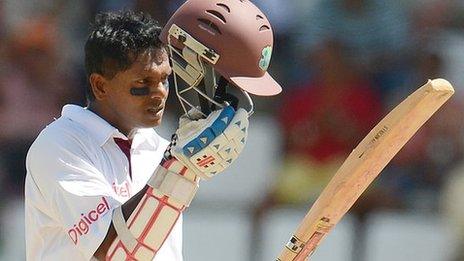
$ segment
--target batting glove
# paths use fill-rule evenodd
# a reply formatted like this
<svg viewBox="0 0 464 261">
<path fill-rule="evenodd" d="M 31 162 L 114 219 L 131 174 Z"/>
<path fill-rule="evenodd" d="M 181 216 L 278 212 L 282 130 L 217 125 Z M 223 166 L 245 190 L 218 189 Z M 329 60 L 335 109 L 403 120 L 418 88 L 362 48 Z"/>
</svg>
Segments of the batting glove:
<svg viewBox="0 0 464 261">
<path fill-rule="evenodd" d="M 248 113 L 240 107 L 236 112 L 232 106 L 229 106 L 213 112 L 205 119 L 201 119 L 201 113 L 190 112 L 189 116 L 185 115 L 180 118 L 178 129 L 173 137 L 170 148 L 170 154 L 178 160 L 197 175 L 202 178 L 207 180 L 226 169 L 239 156 L 245 145 L 249 126 Z"/>
</svg>

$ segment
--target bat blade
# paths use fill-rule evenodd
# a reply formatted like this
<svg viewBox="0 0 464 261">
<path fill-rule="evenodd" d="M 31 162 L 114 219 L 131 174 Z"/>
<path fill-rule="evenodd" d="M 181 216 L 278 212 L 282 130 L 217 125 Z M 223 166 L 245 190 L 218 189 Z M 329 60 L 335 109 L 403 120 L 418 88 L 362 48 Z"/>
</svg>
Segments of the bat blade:
<svg viewBox="0 0 464 261">
<path fill-rule="evenodd" d="M 358 145 L 350 154 L 322 192 L 300 224 L 294 234 L 281 253 L 277 261 L 300 261 L 304 260 L 313 253 L 318 245 L 341 219 L 364 191 L 380 173 L 387 164 L 416 132 L 454 93 L 454 89 L 449 82 L 443 79 L 431 80 L 411 94 L 381 120 Z"/>
</svg>

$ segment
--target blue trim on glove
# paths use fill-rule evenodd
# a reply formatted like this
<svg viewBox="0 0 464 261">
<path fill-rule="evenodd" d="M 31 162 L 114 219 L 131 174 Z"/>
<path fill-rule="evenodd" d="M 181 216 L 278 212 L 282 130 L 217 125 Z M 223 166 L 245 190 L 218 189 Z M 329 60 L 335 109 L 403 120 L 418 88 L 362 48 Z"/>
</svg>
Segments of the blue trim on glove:
<svg viewBox="0 0 464 261">
<path fill-rule="evenodd" d="M 224 108 L 223 107 L 222 111 L 213 123 L 208 127 L 196 138 L 184 146 L 182 150 L 185 156 L 190 157 L 206 147 L 217 137 L 223 133 L 232 120 L 235 114 L 235 111 L 232 106 L 228 106 Z"/>
</svg>

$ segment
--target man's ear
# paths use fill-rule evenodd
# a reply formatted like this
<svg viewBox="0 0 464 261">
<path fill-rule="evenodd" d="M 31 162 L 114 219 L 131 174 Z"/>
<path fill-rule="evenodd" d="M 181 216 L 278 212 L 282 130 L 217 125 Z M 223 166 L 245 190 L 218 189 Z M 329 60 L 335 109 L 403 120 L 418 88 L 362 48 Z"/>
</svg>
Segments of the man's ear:
<svg viewBox="0 0 464 261">
<path fill-rule="evenodd" d="M 107 91 L 108 83 L 107 85 L 108 80 L 102 75 L 97 73 L 92 73 L 89 78 L 91 89 L 94 95 L 96 100 L 103 100 L 107 95 Z"/>
</svg>

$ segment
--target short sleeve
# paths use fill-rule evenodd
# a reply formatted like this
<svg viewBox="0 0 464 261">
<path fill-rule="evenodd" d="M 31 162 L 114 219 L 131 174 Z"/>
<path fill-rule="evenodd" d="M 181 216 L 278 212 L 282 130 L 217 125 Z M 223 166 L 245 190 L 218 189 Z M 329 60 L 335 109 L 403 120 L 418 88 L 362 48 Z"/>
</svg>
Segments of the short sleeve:
<svg viewBox="0 0 464 261">
<path fill-rule="evenodd" d="M 111 223 L 112 215 L 112 209 L 120 205 L 104 175 L 95 167 L 82 144 L 70 138 L 56 139 L 43 137 L 35 141 L 29 152 L 27 160 L 27 167 L 29 172 L 41 193 L 45 197 L 46 205 L 52 208 L 50 212 L 55 215 L 54 219 L 59 223 L 67 237 L 78 250 L 87 260 L 91 259 L 96 250 L 104 239 Z"/>
</svg>

